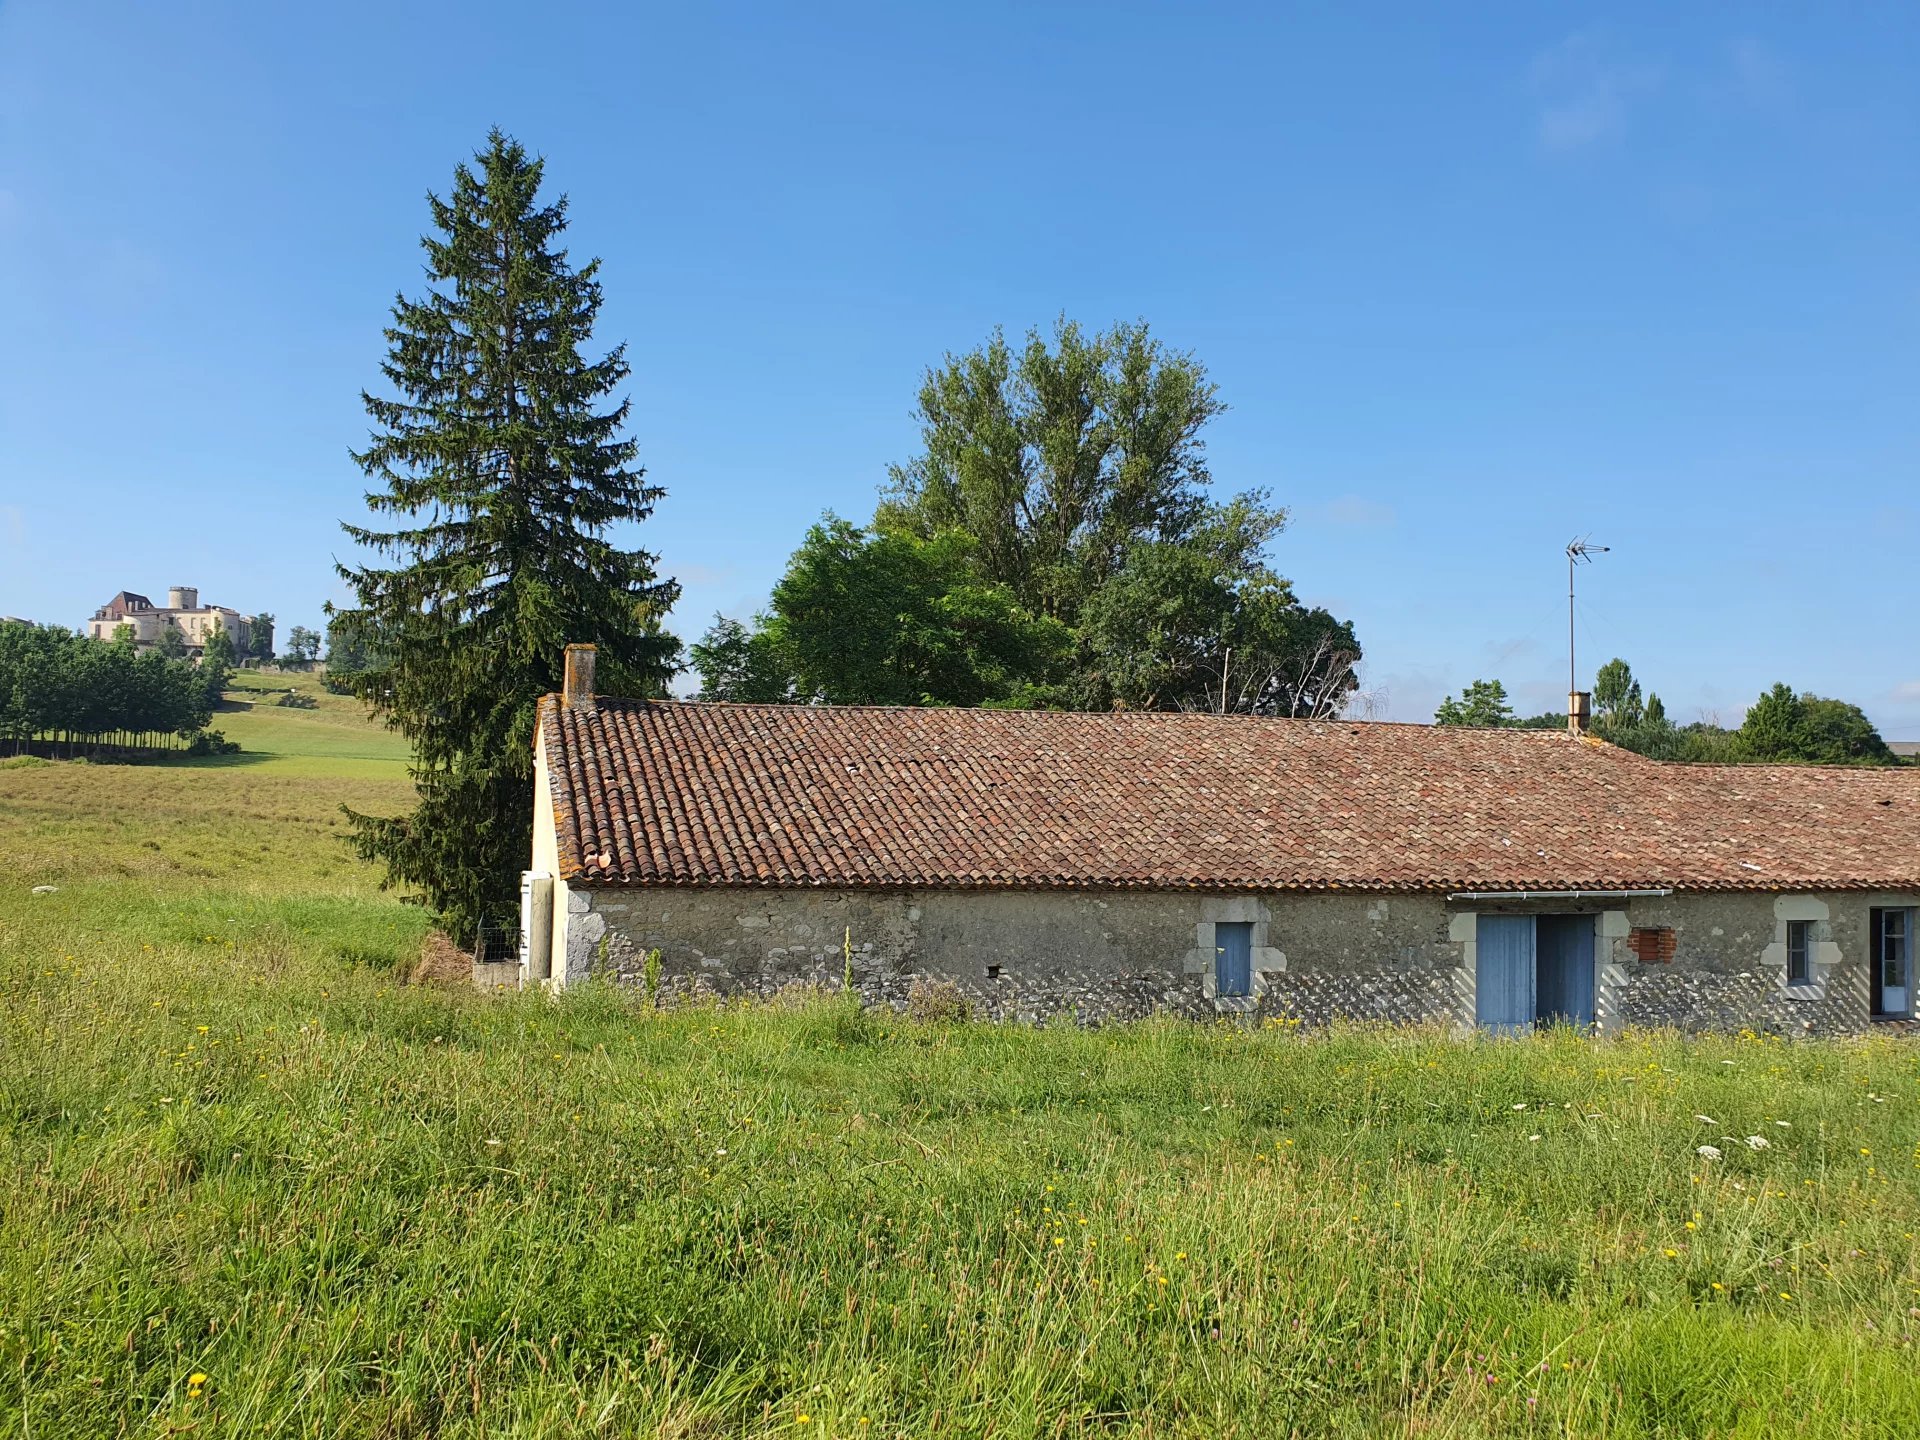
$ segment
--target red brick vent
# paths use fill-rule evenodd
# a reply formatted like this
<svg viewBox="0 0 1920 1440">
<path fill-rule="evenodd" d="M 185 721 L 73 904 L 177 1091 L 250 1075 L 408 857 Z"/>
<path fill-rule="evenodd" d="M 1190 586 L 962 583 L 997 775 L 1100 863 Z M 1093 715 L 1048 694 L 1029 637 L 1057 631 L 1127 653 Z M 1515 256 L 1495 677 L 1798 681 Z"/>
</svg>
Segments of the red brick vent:
<svg viewBox="0 0 1920 1440">
<path fill-rule="evenodd" d="M 1676 933 L 1671 927 L 1642 927 L 1632 929 L 1628 938 L 1629 946 L 1642 963 L 1669 963 L 1674 959 L 1676 951 Z"/>
</svg>

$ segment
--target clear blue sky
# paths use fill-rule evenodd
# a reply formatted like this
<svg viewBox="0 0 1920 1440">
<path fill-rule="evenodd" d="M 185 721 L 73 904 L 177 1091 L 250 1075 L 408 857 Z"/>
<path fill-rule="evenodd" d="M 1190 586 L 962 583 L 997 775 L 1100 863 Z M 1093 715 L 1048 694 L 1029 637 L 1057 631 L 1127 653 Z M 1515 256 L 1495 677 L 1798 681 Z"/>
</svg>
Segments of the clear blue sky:
<svg viewBox="0 0 1920 1440">
<path fill-rule="evenodd" d="M 549 184 L 572 195 L 573 253 L 605 258 L 602 338 L 630 343 L 636 438 L 668 495 L 643 537 L 687 588 L 674 628 L 694 636 L 715 610 L 748 615 L 822 509 L 865 518 L 888 464 L 915 446 L 910 406 L 923 367 L 1003 326 L 1140 317 L 1206 362 L 1232 409 L 1212 430 L 1211 463 L 1224 487 L 1270 486 L 1295 516 L 1273 555 L 1306 597 L 1354 618 L 1389 715 L 1416 719 L 1474 676 L 1501 676 L 1526 709 L 1558 707 L 1565 684 L 1563 543 L 1583 532 L 1614 549 L 1583 576 L 1582 669 L 1618 652 L 1686 719 L 1705 709 L 1731 721 L 1772 680 L 1858 700 L 1894 739 L 1920 732 L 1920 10 L 1910 5 L 636 5 L 127 3 L 0 2 L 0 612 L 77 625 L 113 592 L 195 582 L 207 599 L 315 625 L 364 482 L 350 463 L 394 291 L 417 288 L 424 199 L 497 122 L 549 159 Z"/>
</svg>

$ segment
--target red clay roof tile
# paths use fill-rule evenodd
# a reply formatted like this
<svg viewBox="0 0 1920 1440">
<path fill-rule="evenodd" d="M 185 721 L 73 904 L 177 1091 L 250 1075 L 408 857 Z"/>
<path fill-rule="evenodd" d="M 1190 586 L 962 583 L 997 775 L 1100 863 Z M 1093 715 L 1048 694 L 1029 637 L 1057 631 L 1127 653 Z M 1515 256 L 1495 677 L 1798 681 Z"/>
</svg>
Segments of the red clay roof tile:
<svg viewBox="0 0 1920 1440">
<path fill-rule="evenodd" d="M 571 710 L 549 696 L 541 711 L 563 879 L 593 884 L 726 886 L 1410 891 L 1658 888 L 1693 890 L 1920 889 L 1920 769 L 1668 765 L 1567 733 L 1166 714 L 743 705 L 610 700 Z"/>
</svg>

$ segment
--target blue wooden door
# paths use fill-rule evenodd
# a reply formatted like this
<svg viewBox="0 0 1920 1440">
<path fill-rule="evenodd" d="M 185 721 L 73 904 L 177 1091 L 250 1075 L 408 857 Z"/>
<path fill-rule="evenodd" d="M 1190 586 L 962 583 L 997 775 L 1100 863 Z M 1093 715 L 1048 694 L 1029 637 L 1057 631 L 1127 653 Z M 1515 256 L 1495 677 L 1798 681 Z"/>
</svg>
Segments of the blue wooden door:
<svg viewBox="0 0 1920 1440">
<path fill-rule="evenodd" d="M 1584 1027 L 1594 1024 L 1594 917 L 1587 915 L 1538 916 L 1536 931 L 1537 967 L 1535 1013 L 1541 1023 L 1566 1023 Z"/>
<path fill-rule="evenodd" d="M 1251 922 L 1230 922 L 1215 924 L 1216 995 L 1223 998 L 1248 996 L 1251 992 Z"/>
<path fill-rule="evenodd" d="M 1480 1026 L 1507 1033 L 1531 1030 L 1535 1013 L 1535 918 L 1531 916 L 1480 915 L 1477 920 L 1476 1018 Z"/>
</svg>

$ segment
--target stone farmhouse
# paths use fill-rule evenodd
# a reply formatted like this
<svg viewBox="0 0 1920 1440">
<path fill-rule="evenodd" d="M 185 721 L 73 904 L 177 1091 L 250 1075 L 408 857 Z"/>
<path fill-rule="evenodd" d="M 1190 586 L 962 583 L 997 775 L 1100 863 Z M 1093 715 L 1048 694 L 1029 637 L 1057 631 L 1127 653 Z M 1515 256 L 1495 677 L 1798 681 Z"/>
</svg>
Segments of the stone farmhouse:
<svg viewBox="0 0 1920 1440">
<path fill-rule="evenodd" d="M 137 646 L 144 648 L 157 644 L 168 627 L 177 630 L 191 653 L 201 652 L 212 629 L 223 628 L 231 636 L 238 651 L 244 654 L 250 645 L 253 618 L 226 606 L 200 605 L 197 587 L 179 586 L 169 588 L 167 606 L 157 606 L 143 594 L 123 591 L 97 610 L 87 623 L 87 634 L 93 639 L 112 640 L 121 626 L 132 626 Z"/>
<path fill-rule="evenodd" d="M 591 647 L 569 647 L 567 692 L 543 700 L 537 724 L 535 840 L 523 891 L 523 979 L 556 987 L 596 974 L 642 984 L 652 950 L 668 994 L 767 995 L 795 982 L 837 984 L 848 972 L 867 1001 L 901 1005 L 921 978 L 952 981 L 984 1015 L 1041 1022 L 1070 1013 L 1084 1023 L 1150 1014 L 1284 1016 L 1320 1024 L 1338 1017 L 1512 1031 L 1563 1021 L 1609 1033 L 1629 1025 L 1843 1034 L 1912 1015 L 1915 918 L 1920 915 L 1920 770 L 1658 763 L 1580 733 L 1166 714 L 743 705 L 610 699 L 593 695 Z"/>
</svg>

